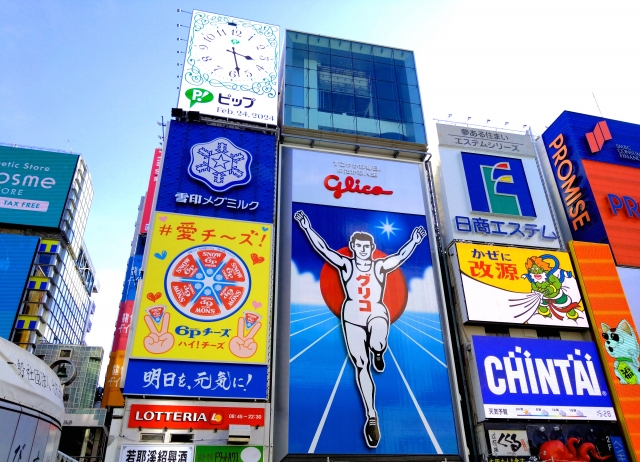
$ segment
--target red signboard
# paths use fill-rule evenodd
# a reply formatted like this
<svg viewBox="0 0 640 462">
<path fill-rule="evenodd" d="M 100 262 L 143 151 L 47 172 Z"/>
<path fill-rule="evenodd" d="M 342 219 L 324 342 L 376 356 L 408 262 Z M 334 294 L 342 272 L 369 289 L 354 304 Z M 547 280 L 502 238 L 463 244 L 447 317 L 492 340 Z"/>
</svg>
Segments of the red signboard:
<svg viewBox="0 0 640 462">
<path fill-rule="evenodd" d="M 153 162 L 146 195 L 140 227 L 140 233 L 147 233 L 148 229 L 155 190 L 161 162 L 162 150 L 158 148 L 155 150 Z"/>
<path fill-rule="evenodd" d="M 214 429 L 223 430 L 228 429 L 230 424 L 237 425 L 264 426 L 264 408 L 212 406 L 153 405 L 133 404 L 131 407 L 128 425 L 131 428 L 141 427 L 146 428 L 201 429 Z"/>
</svg>

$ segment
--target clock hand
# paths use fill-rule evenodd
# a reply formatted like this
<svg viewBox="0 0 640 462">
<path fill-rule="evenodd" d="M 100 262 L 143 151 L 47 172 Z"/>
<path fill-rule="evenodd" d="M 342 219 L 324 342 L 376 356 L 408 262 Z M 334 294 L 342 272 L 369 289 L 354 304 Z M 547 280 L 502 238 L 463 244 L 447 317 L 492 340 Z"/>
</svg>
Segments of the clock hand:
<svg viewBox="0 0 640 462">
<path fill-rule="evenodd" d="M 252 57 L 248 55 L 244 55 L 237 53 L 236 54 L 240 56 L 245 57 L 245 59 L 249 60 L 253 60 L 253 58 Z"/>
<path fill-rule="evenodd" d="M 236 64 L 236 68 L 235 68 L 239 76 L 240 69 L 238 66 L 237 61 L 235 49 L 233 46 L 232 49 L 234 51 L 228 50 L 225 51 L 233 53 L 235 64 Z"/>
</svg>

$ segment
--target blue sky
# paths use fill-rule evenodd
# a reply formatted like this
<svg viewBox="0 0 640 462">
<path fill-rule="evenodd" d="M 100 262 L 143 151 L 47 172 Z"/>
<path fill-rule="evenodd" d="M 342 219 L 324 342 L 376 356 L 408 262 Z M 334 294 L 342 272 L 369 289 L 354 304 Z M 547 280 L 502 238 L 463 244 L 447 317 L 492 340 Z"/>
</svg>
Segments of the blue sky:
<svg viewBox="0 0 640 462">
<path fill-rule="evenodd" d="M 93 179 L 95 194 L 85 238 L 102 284 L 102 293 L 96 296 L 97 312 L 89 342 L 104 346 L 108 355 L 139 199 L 144 193 L 160 129 L 156 123 L 176 104 L 180 54 L 189 30 L 176 24 L 189 25 L 190 16 L 175 10 L 196 8 L 275 24 L 290 29 L 415 50 L 428 138 L 436 143 L 434 118 L 467 121 L 499 127 L 520 128 L 527 123 L 538 135 L 564 110 L 598 114 L 593 92 L 605 117 L 640 123 L 640 88 L 637 84 L 640 31 L 637 26 L 638 2 L 571 2 L 541 1 L 530 3 L 499 1 L 386 1 L 363 0 L 310 2 L 305 0 L 209 2 L 199 1 L 124 1 L 0 0 L 0 102 L 0 142 L 56 149 L 68 149 L 84 154 Z"/>
</svg>

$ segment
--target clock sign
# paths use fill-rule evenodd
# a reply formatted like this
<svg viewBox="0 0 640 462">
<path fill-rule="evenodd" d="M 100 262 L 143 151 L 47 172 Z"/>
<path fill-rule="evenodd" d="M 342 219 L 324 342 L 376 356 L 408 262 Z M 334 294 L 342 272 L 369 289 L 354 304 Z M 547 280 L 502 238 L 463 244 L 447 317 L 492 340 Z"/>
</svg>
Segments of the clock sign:
<svg viewBox="0 0 640 462">
<path fill-rule="evenodd" d="M 232 119 L 275 125 L 277 121 L 277 92 L 279 57 L 279 27 L 248 20 L 194 10 L 191 25 L 181 83 L 178 107 L 186 111 L 197 111 L 203 114 Z"/>
</svg>

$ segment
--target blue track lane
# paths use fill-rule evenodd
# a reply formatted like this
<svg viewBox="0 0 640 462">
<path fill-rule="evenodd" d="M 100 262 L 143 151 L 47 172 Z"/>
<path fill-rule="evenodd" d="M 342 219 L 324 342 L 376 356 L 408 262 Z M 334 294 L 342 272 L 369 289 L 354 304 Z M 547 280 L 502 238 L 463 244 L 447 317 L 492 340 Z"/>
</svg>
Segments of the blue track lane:
<svg viewBox="0 0 640 462">
<path fill-rule="evenodd" d="M 438 314 L 432 313 L 406 312 L 390 329 L 388 350 L 385 355 L 386 368 L 382 374 L 372 370 L 376 390 L 376 406 L 380 422 L 381 440 L 377 449 L 370 449 L 365 444 L 363 429 L 366 418 L 363 403 L 356 385 L 354 367 L 348 359 L 332 402 L 330 398 L 347 355 L 340 321 L 325 307 L 326 315 L 316 306 L 292 305 L 291 320 L 290 358 L 295 358 L 290 364 L 290 388 L 289 453 L 309 453 L 316 436 L 314 454 L 453 454 L 458 452 L 449 382 L 447 365 Z M 433 435 L 432 439 L 402 377 L 401 371 Z M 321 426 L 324 409 L 328 409 L 326 419 Z"/>
</svg>

